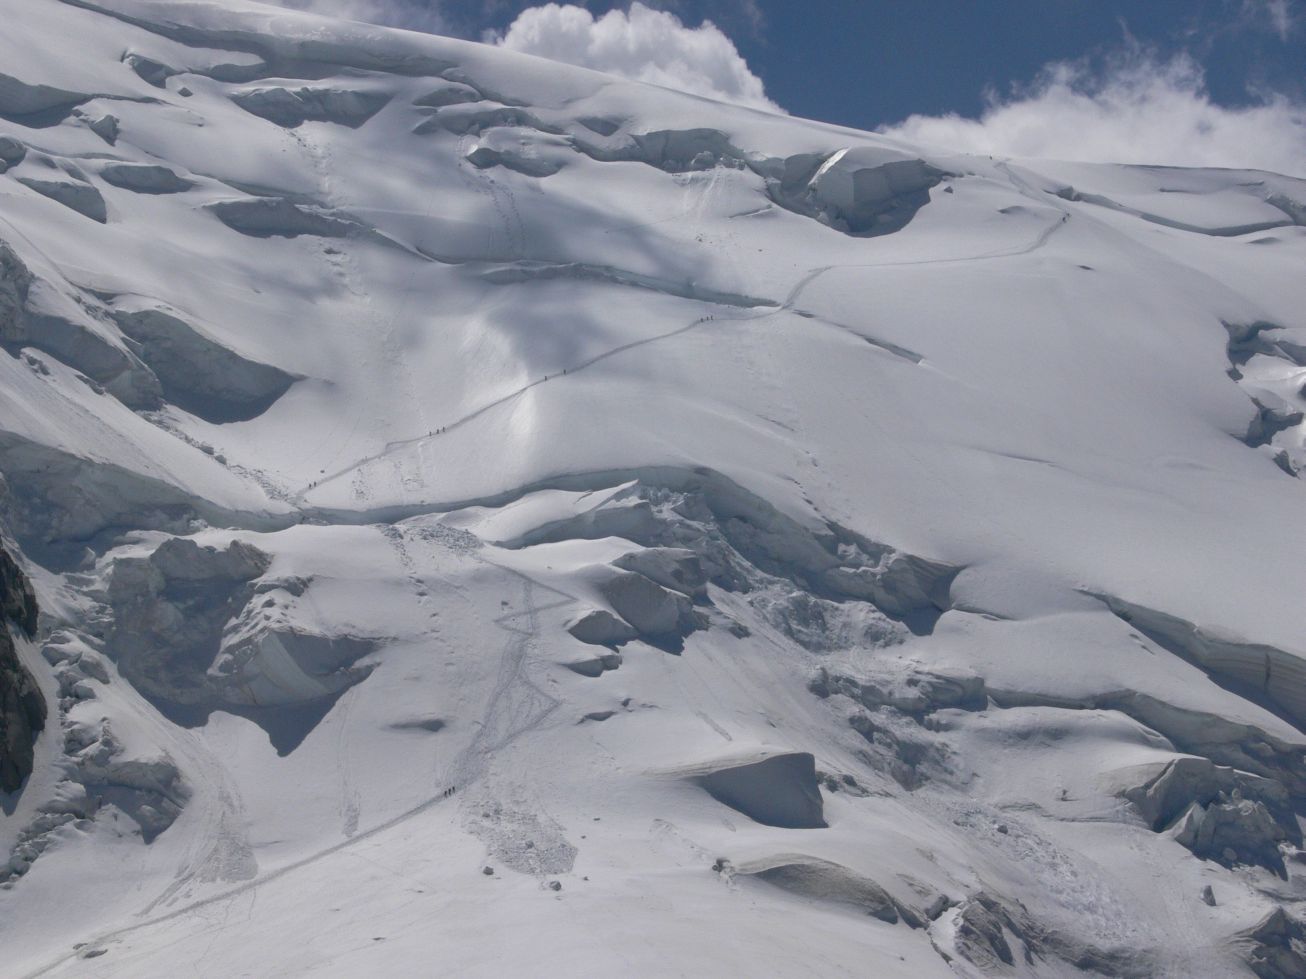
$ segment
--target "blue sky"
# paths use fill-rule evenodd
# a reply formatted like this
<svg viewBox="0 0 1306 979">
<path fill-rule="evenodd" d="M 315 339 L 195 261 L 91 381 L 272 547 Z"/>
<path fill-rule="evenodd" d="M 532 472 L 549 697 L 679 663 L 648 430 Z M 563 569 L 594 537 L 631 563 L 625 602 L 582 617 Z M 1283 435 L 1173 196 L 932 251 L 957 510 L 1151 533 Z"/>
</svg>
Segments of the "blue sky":
<svg viewBox="0 0 1306 979">
<path fill-rule="evenodd" d="M 870 129 L 902 120 L 913 113 L 978 115 L 987 93 L 1034 81 L 1045 64 L 1088 57 L 1099 61 L 1133 42 L 1150 47 L 1163 58 L 1186 50 L 1205 68 L 1208 89 L 1219 104 L 1242 105 L 1267 88 L 1302 100 L 1306 95 L 1306 25 L 1299 4 L 1224 0 L 801 0 L 674 0 L 646 4 L 671 11 L 689 26 L 710 18 L 729 36 L 773 100 L 794 114 Z M 503 31 L 527 3 L 444 0 L 450 26 L 475 35 L 487 28 Z M 626 3 L 581 3 L 597 15 Z"/>
<path fill-rule="evenodd" d="M 515 49 L 752 105 L 773 105 L 793 114 L 977 152 L 1139 162 L 1263 167 L 1306 176 L 1306 0 L 642 0 L 583 0 L 561 5 L 521 0 L 275 0 L 283 5 L 500 43 Z"/>
</svg>

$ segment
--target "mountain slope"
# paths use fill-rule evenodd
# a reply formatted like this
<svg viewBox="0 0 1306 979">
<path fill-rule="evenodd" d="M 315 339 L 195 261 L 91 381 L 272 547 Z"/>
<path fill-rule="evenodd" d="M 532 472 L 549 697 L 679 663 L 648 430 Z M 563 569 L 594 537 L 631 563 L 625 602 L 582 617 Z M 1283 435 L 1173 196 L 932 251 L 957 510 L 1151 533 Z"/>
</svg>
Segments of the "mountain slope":
<svg viewBox="0 0 1306 979">
<path fill-rule="evenodd" d="M 606 973 L 611 972 L 933 975 L 1291 975 L 1301 964 L 1299 812 L 1306 801 L 1306 677 L 1300 546 L 1306 357 L 1306 182 L 1272 174 L 996 160 L 918 149 L 868 134 L 726 106 L 464 42 L 315 19 L 250 3 L 0 0 L 0 343 L 0 529 L 32 580 L 42 615 L 37 640 L 15 634 L 16 654 L 50 702 L 30 779 L 4 800 L 1 932 L 16 975 Z"/>
</svg>

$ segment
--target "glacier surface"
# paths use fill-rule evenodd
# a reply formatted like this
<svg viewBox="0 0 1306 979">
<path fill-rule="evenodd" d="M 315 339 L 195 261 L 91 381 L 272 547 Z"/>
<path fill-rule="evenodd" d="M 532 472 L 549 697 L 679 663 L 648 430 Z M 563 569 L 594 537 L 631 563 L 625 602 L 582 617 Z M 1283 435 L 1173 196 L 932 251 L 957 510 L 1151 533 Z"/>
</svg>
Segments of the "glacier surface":
<svg viewBox="0 0 1306 979">
<path fill-rule="evenodd" d="M 0 535 L 40 606 L 38 629 L 13 620 L 0 679 L 40 691 L 47 715 L 11 760 L 23 783 L 0 797 L 0 944 L 11 976 L 453 975 L 1306 976 L 1306 605 L 1300 529 L 1306 506 L 1306 181 L 1263 172 L 1096 165 L 944 154 L 861 132 L 744 109 L 466 42 L 334 21 L 237 0 L 0 0 Z"/>
</svg>

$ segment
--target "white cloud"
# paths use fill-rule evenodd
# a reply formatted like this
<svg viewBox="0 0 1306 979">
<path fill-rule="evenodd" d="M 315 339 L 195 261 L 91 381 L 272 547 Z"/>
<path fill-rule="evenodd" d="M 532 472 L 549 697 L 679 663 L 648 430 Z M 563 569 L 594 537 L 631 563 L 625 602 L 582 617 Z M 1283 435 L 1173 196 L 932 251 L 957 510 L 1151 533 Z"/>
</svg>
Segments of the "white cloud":
<svg viewBox="0 0 1306 979">
<path fill-rule="evenodd" d="M 1264 18 L 1281 41 L 1287 41 L 1295 26 L 1292 0 L 1245 0 L 1244 9 L 1255 16 Z"/>
<path fill-rule="evenodd" d="M 783 111 L 765 95 L 764 86 L 737 51 L 732 41 L 709 20 L 694 29 L 685 25 L 672 13 L 651 9 L 635 1 L 628 11 L 613 10 L 597 18 L 581 6 L 550 3 L 522 11 L 503 35 L 491 39 L 506 48 L 717 99 L 771 111 Z"/>
<path fill-rule="evenodd" d="M 1199 65 L 1183 55 L 1164 62 L 1136 49 L 1118 58 L 1105 72 L 1092 72 L 1086 65 L 1061 63 L 1048 66 L 1033 85 L 1002 101 L 993 96 L 978 120 L 952 114 L 938 117 L 916 115 L 880 131 L 899 138 L 972 153 L 1093 161 L 1263 169 L 1306 177 L 1306 106 L 1273 94 L 1264 96 L 1259 103 L 1243 107 L 1224 107 L 1211 101 Z"/>
</svg>

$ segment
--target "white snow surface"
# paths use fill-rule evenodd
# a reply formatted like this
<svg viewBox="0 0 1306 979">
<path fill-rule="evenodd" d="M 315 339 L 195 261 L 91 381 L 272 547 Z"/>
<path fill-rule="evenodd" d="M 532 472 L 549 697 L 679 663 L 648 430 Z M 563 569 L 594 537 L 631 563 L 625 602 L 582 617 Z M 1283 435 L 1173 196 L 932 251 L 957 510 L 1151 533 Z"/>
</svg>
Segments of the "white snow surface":
<svg viewBox="0 0 1306 979">
<path fill-rule="evenodd" d="M 0 969 L 12 976 L 826 975 L 1253 976 L 1243 933 L 1279 906 L 1298 916 L 1305 900 L 1297 813 L 1306 805 L 1306 487 L 1306 182 L 1263 172 L 1074 164 L 929 153 L 882 137 L 724 104 L 472 43 L 317 18 L 239 0 L 0 0 L 0 203 L 0 532 L 33 580 L 42 612 L 40 640 L 19 647 L 52 707 L 32 778 L 0 808 Z M 1205 782 L 1158 820 L 1128 796 L 1178 759 L 1209 759 L 1251 799 L 1285 799 L 1270 849 L 1184 845 L 1179 816 L 1220 802 Z"/>
</svg>

